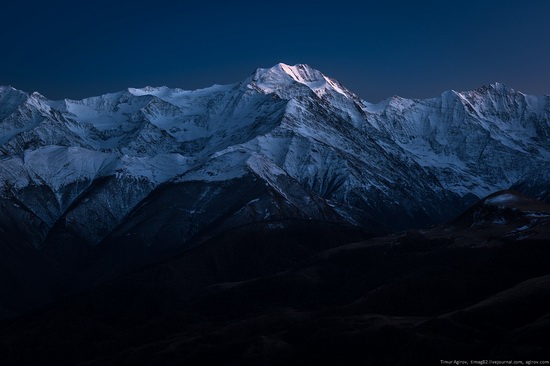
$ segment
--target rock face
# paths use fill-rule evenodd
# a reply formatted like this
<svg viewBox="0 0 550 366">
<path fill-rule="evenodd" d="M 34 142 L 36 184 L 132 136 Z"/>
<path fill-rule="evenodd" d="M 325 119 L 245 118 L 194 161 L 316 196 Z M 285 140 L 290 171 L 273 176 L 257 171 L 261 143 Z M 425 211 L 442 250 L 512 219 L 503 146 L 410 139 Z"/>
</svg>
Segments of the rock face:
<svg viewBox="0 0 550 366">
<path fill-rule="evenodd" d="M 190 91 L 178 89 L 145 87 L 79 100 L 52 101 L 37 93 L 28 94 L 9 87 L 0 87 L 0 231 L 5 248 L 17 247 L 17 273 L 33 260 L 54 268 L 61 278 L 74 274 L 85 263 L 105 263 L 103 268 L 118 268 L 112 275 L 197 244 L 218 233 L 250 223 L 283 220 L 314 220 L 358 226 L 377 232 L 424 226 L 450 219 L 479 198 L 515 184 L 520 191 L 524 186 L 530 195 L 543 197 L 549 184 L 538 168 L 550 158 L 550 96 L 536 97 L 519 93 L 498 83 L 467 92 L 448 91 L 436 98 L 418 101 L 394 97 L 377 104 L 366 103 L 336 81 L 305 65 L 277 65 L 268 69 L 259 69 L 240 83 Z M 529 184 L 528 177 L 537 175 L 536 184 Z"/>
</svg>

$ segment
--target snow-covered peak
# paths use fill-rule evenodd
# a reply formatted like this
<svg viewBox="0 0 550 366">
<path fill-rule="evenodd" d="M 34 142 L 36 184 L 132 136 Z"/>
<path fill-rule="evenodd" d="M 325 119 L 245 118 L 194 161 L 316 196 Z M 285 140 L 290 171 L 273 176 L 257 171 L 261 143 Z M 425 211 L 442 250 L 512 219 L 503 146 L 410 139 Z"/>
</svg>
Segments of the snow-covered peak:
<svg viewBox="0 0 550 366">
<path fill-rule="evenodd" d="M 23 101 L 28 97 L 28 94 L 24 92 L 14 88 L 10 86 L 0 86 L 0 104 L 12 103 L 16 101 L 22 102 Z"/>
<path fill-rule="evenodd" d="M 13 112 L 22 103 L 28 98 L 27 94 L 14 88 L 10 86 L 0 86 L 0 120 L 4 118 Z"/>
<path fill-rule="evenodd" d="M 128 88 L 128 92 L 133 95 L 135 96 L 152 95 L 158 96 L 164 94 L 169 91 L 169 88 L 165 86 L 160 87 L 156 87 L 146 86 L 147 87 L 139 88 L 131 88 L 133 87 Z"/>
<path fill-rule="evenodd" d="M 283 63 L 276 64 L 271 70 L 276 70 L 284 73 L 289 76 L 296 81 L 305 84 L 322 81 L 325 81 L 324 75 L 319 71 L 312 68 L 306 64 L 297 64 L 293 66 L 288 65 Z"/>
<path fill-rule="evenodd" d="M 507 94 L 515 94 L 516 92 L 515 90 L 511 88 L 500 82 L 495 82 L 490 84 L 484 85 L 474 90 L 474 92 L 478 92 L 478 93 L 486 95 L 489 94 L 500 94 L 498 95 Z M 470 92 L 465 92 L 468 93 Z"/>
<path fill-rule="evenodd" d="M 177 88 L 170 88 L 166 86 L 156 87 L 147 86 L 142 88 L 128 88 L 127 91 L 131 95 L 139 97 L 148 96 L 153 96 L 171 104 L 182 107 L 183 106 L 189 107 L 194 105 L 195 107 L 200 103 L 196 98 L 209 98 L 216 94 L 228 92 L 235 88 L 237 84 L 233 84 L 223 85 L 215 84 L 205 88 L 193 90 L 188 90 Z"/>
<path fill-rule="evenodd" d="M 533 96 L 524 94 L 509 87 L 502 83 L 496 82 L 497 83 L 488 84 L 471 91 L 466 91 L 459 93 L 460 97 L 464 100 L 475 110 L 477 114 L 489 119 L 497 119 L 508 124 L 517 125 L 520 120 L 526 121 L 531 120 L 536 116 L 544 118 L 544 114 L 548 113 L 545 109 L 550 99 L 550 96 Z M 526 124 L 520 124 L 521 128 L 525 128 Z M 527 118 L 530 114 L 532 118 Z"/>
<path fill-rule="evenodd" d="M 297 64 L 292 66 L 282 63 L 280 63 L 270 68 L 260 68 L 255 71 L 252 80 L 255 85 L 266 93 L 277 93 L 284 97 L 288 96 L 288 90 L 294 86 L 299 85 L 304 85 L 320 97 L 332 91 L 350 98 L 353 94 L 345 89 L 338 81 L 327 77 L 317 70 L 312 68 L 306 64 Z"/>
<path fill-rule="evenodd" d="M 18 92 L 19 91 L 11 86 L 7 85 L 0 85 L 0 95 L 3 95 L 7 93 L 14 92 L 14 91 Z"/>
<path fill-rule="evenodd" d="M 398 96 L 394 96 L 378 104 L 382 105 L 380 106 L 386 105 L 387 108 L 390 108 L 399 111 L 403 111 L 414 106 L 416 103 L 416 101 L 412 99 L 409 99 Z"/>
</svg>

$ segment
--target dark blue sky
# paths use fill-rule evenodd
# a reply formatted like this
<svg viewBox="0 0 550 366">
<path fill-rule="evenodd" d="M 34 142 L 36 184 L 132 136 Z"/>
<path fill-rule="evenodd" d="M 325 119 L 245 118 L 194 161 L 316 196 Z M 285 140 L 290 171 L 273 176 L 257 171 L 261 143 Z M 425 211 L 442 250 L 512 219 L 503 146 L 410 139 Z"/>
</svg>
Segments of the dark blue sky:
<svg viewBox="0 0 550 366">
<path fill-rule="evenodd" d="M 392 95 L 411 97 L 434 96 L 447 89 L 468 90 L 490 82 L 500 81 L 516 89 L 533 94 L 550 94 L 550 0 L 407 1 L 281 1 L 275 2 L 241 1 L 214 2 L 210 1 L 77 1 L 49 2 L 12 2 L 1 7 L 3 12 L 0 64 L 0 82 L 29 92 L 36 90 L 53 99 L 85 97 L 123 89 L 129 86 L 162 85 L 190 89 L 240 81 L 258 67 L 269 67 L 279 62 L 291 64 L 306 63 L 337 79 L 364 99 L 374 102 Z"/>
</svg>

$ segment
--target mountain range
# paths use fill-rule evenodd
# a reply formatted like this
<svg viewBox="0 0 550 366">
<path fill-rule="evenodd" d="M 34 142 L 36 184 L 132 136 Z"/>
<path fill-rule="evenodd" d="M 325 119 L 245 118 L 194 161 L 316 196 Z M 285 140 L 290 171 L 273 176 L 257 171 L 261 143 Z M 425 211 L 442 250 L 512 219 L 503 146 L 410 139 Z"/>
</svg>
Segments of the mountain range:
<svg viewBox="0 0 550 366">
<path fill-rule="evenodd" d="M 175 259 L 195 269 L 184 276 L 186 309 L 196 309 L 186 302 L 198 301 L 208 314 L 226 293 L 239 298 L 257 290 L 239 286 L 205 288 L 222 282 L 252 280 L 280 289 L 291 283 L 293 288 L 309 260 L 324 268 L 326 259 L 345 252 L 346 244 L 369 240 L 361 247 L 378 258 L 399 243 L 417 243 L 403 249 L 417 260 L 427 249 L 453 252 L 454 245 L 478 247 L 500 238 L 505 242 L 528 240 L 543 241 L 548 239 L 546 202 L 550 201 L 550 96 L 529 96 L 496 82 L 467 92 L 447 91 L 431 99 L 408 99 L 395 96 L 378 103 L 367 103 L 338 82 L 305 64 L 279 64 L 267 69 L 261 68 L 239 83 L 213 86 L 193 91 L 163 87 L 133 88 L 86 99 L 53 101 L 36 92 L 30 94 L 8 86 L 0 88 L 0 285 L 5 297 L 0 303 L 0 318 L 9 319 L 101 285 L 101 291 L 132 273 Z M 364 299 L 379 312 L 379 301 L 397 298 L 392 289 Z M 323 303 L 330 302 L 307 283 L 303 289 Z M 451 311 L 446 298 L 439 305 L 429 304 L 436 311 Z M 303 303 L 304 299 L 293 293 L 288 304 Z M 480 290 L 472 302 L 495 293 Z M 513 284 L 512 280 L 490 289 L 502 291 Z M 507 208 L 506 199 L 526 204 Z M 200 295 L 193 301 L 187 292 Z M 343 297 L 361 296 L 353 291 Z M 262 306 L 272 304 L 268 295 Z M 406 321 L 408 329 L 419 324 Z M 515 283 L 528 277 L 517 275 Z"/>
<path fill-rule="evenodd" d="M 550 96 L 529 96 L 497 83 L 468 92 L 449 91 L 434 99 L 418 100 L 393 97 L 376 104 L 366 103 L 336 81 L 305 65 L 277 65 L 268 69 L 259 69 L 240 83 L 192 91 L 146 87 L 78 100 L 51 101 L 37 93 L 27 94 L 9 87 L 0 88 L 0 177 L 3 207 L 0 228 L 38 248 L 63 240 L 80 241 L 92 247 L 113 240 L 132 240 L 150 246 L 185 246 L 194 238 L 248 222 L 285 218 L 318 219 L 360 225 L 378 232 L 425 226 L 454 217 L 480 197 L 530 180 L 550 158 Z"/>
</svg>

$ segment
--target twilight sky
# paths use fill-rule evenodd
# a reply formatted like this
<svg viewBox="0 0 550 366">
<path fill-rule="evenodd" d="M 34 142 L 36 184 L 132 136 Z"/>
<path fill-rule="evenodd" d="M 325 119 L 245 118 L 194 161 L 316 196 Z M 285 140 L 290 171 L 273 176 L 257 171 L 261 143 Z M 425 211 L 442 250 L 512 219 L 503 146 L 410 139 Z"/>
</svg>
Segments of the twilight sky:
<svg viewBox="0 0 550 366">
<path fill-rule="evenodd" d="M 189 89 L 236 82 L 245 78 L 258 67 L 269 67 L 279 62 L 291 64 L 306 63 L 341 82 L 349 89 L 368 101 L 376 102 L 393 95 L 417 98 L 435 96 L 448 89 L 469 90 L 496 80 L 529 94 L 550 94 L 550 0 L 505 0 L 331 1 L 280 1 L 274 2 L 246 1 L 107 1 L 103 0 L 82 2 L 61 0 L 53 2 L 37 1 L 13 1 L 2 5 L 2 29 L 0 63 L 0 85 L 10 85 L 29 92 L 37 90 L 51 99 L 80 98 L 135 87 L 164 85 Z"/>
</svg>

